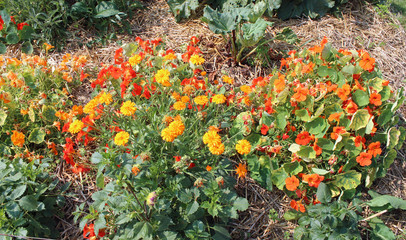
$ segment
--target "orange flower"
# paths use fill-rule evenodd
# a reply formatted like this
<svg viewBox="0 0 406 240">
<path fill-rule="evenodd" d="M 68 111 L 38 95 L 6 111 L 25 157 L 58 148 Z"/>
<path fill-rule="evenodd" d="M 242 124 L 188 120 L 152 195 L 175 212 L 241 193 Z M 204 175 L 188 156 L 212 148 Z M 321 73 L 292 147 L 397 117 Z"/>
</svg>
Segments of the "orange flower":
<svg viewBox="0 0 406 240">
<path fill-rule="evenodd" d="M 324 180 L 324 176 L 321 176 L 317 174 L 313 174 L 309 175 L 305 174 L 302 177 L 303 181 L 308 183 L 309 186 L 317 188 L 319 186 L 320 182 Z"/>
<path fill-rule="evenodd" d="M 305 212 L 305 206 L 299 201 L 292 200 L 290 203 L 290 206 L 297 211 L 304 212 Z"/>
<path fill-rule="evenodd" d="M 347 113 L 352 114 L 354 114 L 358 109 L 358 107 L 354 102 L 350 100 L 345 109 Z"/>
<path fill-rule="evenodd" d="M 365 143 L 366 139 L 361 136 L 356 136 L 354 140 L 356 148 L 357 147 L 359 147 L 362 143 L 363 148 L 365 148 Z"/>
<path fill-rule="evenodd" d="M 285 179 L 285 182 L 287 190 L 291 191 L 295 191 L 299 185 L 299 179 L 295 176 L 291 176 L 293 177 L 289 177 Z"/>
<path fill-rule="evenodd" d="M 317 157 L 319 154 L 320 156 L 322 152 L 322 148 L 316 144 L 313 146 L 314 152 L 315 150 Z"/>
<path fill-rule="evenodd" d="M 372 154 L 367 152 L 363 152 L 356 158 L 356 162 L 360 164 L 360 166 L 368 166 L 372 163 L 371 158 L 372 158 Z"/>
<path fill-rule="evenodd" d="M 351 91 L 351 87 L 347 84 L 344 84 L 341 88 L 337 88 L 336 92 L 339 98 L 344 101 L 348 99 L 348 95 L 349 95 Z"/>
<path fill-rule="evenodd" d="M 207 164 L 206 169 L 207 171 L 211 171 L 212 169 L 212 167 L 208 165 Z"/>
<path fill-rule="evenodd" d="M 363 52 L 362 56 L 361 56 L 362 58 L 359 63 L 360 67 L 367 71 L 372 72 L 375 66 L 375 59 L 370 57 L 370 56 L 367 52 Z"/>
<path fill-rule="evenodd" d="M 134 175 L 137 176 L 140 171 L 140 170 L 137 165 L 134 165 L 131 170 Z"/>
<path fill-rule="evenodd" d="M 309 73 L 313 72 L 313 67 L 316 65 L 312 62 L 308 63 L 310 64 L 304 64 L 301 71 L 302 74 Z"/>
<path fill-rule="evenodd" d="M 310 143 L 311 139 L 312 139 L 310 135 L 306 130 L 305 132 L 303 132 L 297 135 L 296 139 L 295 140 L 296 144 L 302 145 L 306 145 Z"/>
<path fill-rule="evenodd" d="M 262 124 L 261 131 L 262 136 L 263 135 L 267 135 L 267 134 L 269 130 L 269 126 L 268 126 L 264 124 Z"/>
<path fill-rule="evenodd" d="M 238 178 L 245 178 L 246 176 L 247 170 L 245 162 L 244 164 L 239 163 L 239 165 L 236 169 L 236 171 L 235 169 L 237 176 L 238 174 Z"/>
<path fill-rule="evenodd" d="M 335 127 L 333 128 L 333 132 L 331 133 L 331 137 L 333 140 L 337 140 L 338 136 L 342 134 L 346 133 L 346 131 L 344 127 L 340 126 L 341 127 Z"/>
<path fill-rule="evenodd" d="M 378 141 L 370 144 L 369 143 L 368 150 L 367 152 L 371 154 L 374 158 L 375 157 L 380 154 L 382 153 L 382 151 L 380 147 L 380 142 Z"/>
<path fill-rule="evenodd" d="M 282 92 L 284 89 L 286 85 L 285 82 L 285 75 L 283 75 L 279 73 L 279 76 L 278 77 L 274 82 L 275 91 L 278 93 Z"/>
<path fill-rule="evenodd" d="M 304 87 L 298 86 L 298 87 L 294 89 L 295 94 L 292 96 L 297 102 L 301 102 L 306 100 L 307 96 L 308 94 L 309 96 L 309 91 L 308 89 Z"/>
<path fill-rule="evenodd" d="M 25 141 L 25 135 L 21 132 L 14 130 L 12 131 L 13 133 L 11 137 L 11 140 L 14 145 L 20 147 L 22 147 Z"/>
<path fill-rule="evenodd" d="M 369 100 L 370 104 L 372 104 L 376 106 L 380 106 L 382 104 L 381 99 L 381 95 L 377 93 L 372 93 L 370 96 Z"/>
<path fill-rule="evenodd" d="M 334 120 L 338 123 L 339 123 L 340 117 L 343 113 L 344 112 L 340 112 L 336 113 L 332 113 L 328 118 L 328 122 L 329 120 L 330 122 Z"/>
</svg>

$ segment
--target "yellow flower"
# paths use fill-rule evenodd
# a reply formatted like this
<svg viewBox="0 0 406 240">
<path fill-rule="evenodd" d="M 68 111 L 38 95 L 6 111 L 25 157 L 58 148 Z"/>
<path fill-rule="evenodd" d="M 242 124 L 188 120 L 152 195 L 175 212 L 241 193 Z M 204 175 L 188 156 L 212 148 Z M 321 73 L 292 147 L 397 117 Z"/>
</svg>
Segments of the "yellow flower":
<svg viewBox="0 0 406 240">
<path fill-rule="evenodd" d="M 171 84 L 169 81 L 170 72 L 166 69 L 160 69 L 155 75 L 154 77 L 156 81 L 164 86 L 168 87 L 172 85 Z"/>
<path fill-rule="evenodd" d="M 223 94 L 220 94 L 213 96 L 212 101 L 213 102 L 217 104 L 221 104 L 225 103 L 226 99 L 226 98 Z"/>
<path fill-rule="evenodd" d="M 251 105 L 251 101 L 252 102 L 248 96 L 247 96 L 243 98 L 243 103 L 248 106 Z"/>
<path fill-rule="evenodd" d="M 18 131 L 14 130 L 12 131 L 13 133 L 11 137 L 11 140 L 14 145 L 20 147 L 22 147 L 25 141 L 25 135 L 22 133 Z"/>
<path fill-rule="evenodd" d="M 172 98 L 176 100 L 176 101 L 180 101 L 181 97 L 179 93 L 177 92 L 173 92 L 172 94 Z"/>
<path fill-rule="evenodd" d="M 186 104 L 183 102 L 179 101 L 177 102 L 173 105 L 173 107 L 174 109 L 179 111 L 184 109 L 186 108 Z"/>
<path fill-rule="evenodd" d="M 109 105 L 112 101 L 112 95 L 109 93 L 102 92 L 98 95 L 99 99 L 99 101 L 102 105 L 103 104 Z"/>
<path fill-rule="evenodd" d="M 170 54 L 166 54 L 164 57 L 165 60 L 172 60 L 176 59 L 176 55 L 173 53 L 168 53 Z"/>
<path fill-rule="evenodd" d="M 185 87 L 184 85 L 183 92 L 184 93 L 190 95 L 194 90 L 195 92 L 195 88 L 191 85 L 186 85 Z"/>
<path fill-rule="evenodd" d="M 130 101 L 125 101 L 127 102 L 124 102 L 120 109 L 120 111 L 123 115 L 130 116 L 134 114 L 137 109 L 135 105 L 136 104 Z"/>
<path fill-rule="evenodd" d="M 178 120 L 174 120 L 176 121 L 171 122 L 168 127 L 177 135 L 175 136 L 178 136 L 182 134 L 183 134 L 185 127 L 182 121 Z"/>
<path fill-rule="evenodd" d="M 122 131 L 118 133 L 117 133 L 114 139 L 114 143 L 117 145 L 123 146 L 128 142 L 129 138 L 129 133 L 125 132 L 126 131 Z"/>
<path fill-rule="evenodd" d="M 244 154 L 248 154 L 251 150 L 251 146 L 250 142 L 244 139 L 239 141 L 238 142 L 235 148 L 236 148 L 236 149 L 238 153 L 243 155 Z"/>
<path fill-rule="evenodd" d="M 240 86 L 241 91 L 247 94 L 251 93 L 252 91 L 251 87 L 247 85 L 244 85 Z"/>
<path fill-rule="evenodd" d="M 216 131 L 210 130 L 204 134 L 203 139 L 204 144 L 206 144 L 210 147 L 212 146 L 221 144 L 221 139 L 220 135 L 218 135 Z"/>
<path fill-rule="evenodd" d="M 83 112 L 90 115 L 94 113 L 95 109 L 99 103 L 97 98 L 93 98 L 95 99 L 90 100 L 85 106 L 83 110 Z"/>
<path fill-rule="evenodd" d="M 80 132 L 83 128 L 84 127 L 84 123 L 80 120 L 75 120 L 74 122 L 70 124 L 68 131 L 73 134 Z"/>
<path fill-rule="evenodd" d="M 143 59 L 142 56 L 141 56 L 137 54 L 129 58 L 129 62 L 131 66 L 134 66 L 140 63 L 142 60 Z"/>
<path fill-rule="evenodd" d="M 169 142 L 173 142 L 176 137 L 176 134 L 168 127 L 166 128 L 164 128 L 161 132 L 161 136 L 164 141 Z"/>
<path fill-rule="evenodd" d="M 194 102 L 199 105 L 203 105 L 207 103 L 208 102 L 208 98 L 206 96 L 202 95 L 200 96 L 198 96 L 194 98 Z"/>
<path fill-rule="evenodd" d="M 234 83 L 234 79 L 233 79 L 226 75 L 225 74 L 222 78 L 223 82 L 230 84 L 233 84 Z"/>
<path fill-rule="evenodd" d="M 224 151 L 225 148 L 223 143 L 218 144 L 220 145 L 214 145 L 209 147 L 209 150 L 212 154 L 217 155 L 221 155 Z"/>
<path fill-rule="evenodd" d="M 192 64 L 196 65 L 200 65 L 204 63 L 205 59 L 201 57 L 197 54 L 193 54 L 190 58 L 190 60 L 189 60 Z"/>
<path fill-rule="evenodd" d="M 191 99 L 187 96 L 182 96 L 181 99 L 182 102 L 185 103 L 189 102 L 190 100 Z"/>
</svg>

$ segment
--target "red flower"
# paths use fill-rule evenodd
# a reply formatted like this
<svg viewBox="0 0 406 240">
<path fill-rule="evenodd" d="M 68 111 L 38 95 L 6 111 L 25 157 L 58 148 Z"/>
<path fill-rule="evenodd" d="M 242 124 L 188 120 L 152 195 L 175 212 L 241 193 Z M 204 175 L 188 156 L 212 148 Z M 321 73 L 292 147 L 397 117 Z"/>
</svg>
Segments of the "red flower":
<svg viewBox="0 0 406 240">
<path fill-rule="evenodd" d="M 22 23 L 17 24 L 17 28 L 18 30 L 22 30 L 24 26 L 28 26 L 30 25 L 24 22 Z"/>
<path fill-rule="evenodd" d="M 267 134 L 269 130 L 269 126 L 268 126 L 264 124 L 262 124 L 261 130 L 261 134 L 264 135 L 266 135 Z"/>
<path fill-rule="evenodd" d="M 295 140 L 296 143 L 300 145 L 307 145 L 309 142 L 310 144 L 311 138 L 310 134 L 306 131 L 304 132 L 303 132 L 297 135 L 296 139 Z"/>
<path fill-rule="evenodd" d="M 305 212 L 305 206 L 299 201 L 292 200 L 290 203 L 290 206 L 297 211 L 304 212 Z"/>
<path fill-rule="evenodd" d="M 370 144 L 369 143 L 368 150 L 367 152 L 371 154 L 374 158 L 375 157 L 380 154 L 382 153 L 382 151 L 380 147 L 380 142 L 378 141 Z"/>
<path fill-rule="evenodd" d="M 97 239 L 96 235 L 94 231 L 94 224 L 90 224 L 88 225 L 86 224 L 83 230 L 83 238 L 86 239 L 90 239 L 94 240 Z M 104 229 L 99 229 L 98 237 L 104 237 L 105 235 L 106 234 Z"/>
</svg>

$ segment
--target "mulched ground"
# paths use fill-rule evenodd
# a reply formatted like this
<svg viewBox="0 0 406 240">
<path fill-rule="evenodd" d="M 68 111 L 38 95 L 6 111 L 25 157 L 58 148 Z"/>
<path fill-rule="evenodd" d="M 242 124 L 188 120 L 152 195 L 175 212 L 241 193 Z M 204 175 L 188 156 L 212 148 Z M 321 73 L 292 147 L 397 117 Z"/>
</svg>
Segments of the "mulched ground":
<svg viewBox="0 0 406 240">
<path fill-rule="evenodd" d="M 343 13 L 342 18 L 327 16 L 317 20 L 305 19 L 295 19 L 284 21 L 275 18 L 269 19 L 276 23 L 267 30 L 268 37 L 272 37 L 286 27 L 290 27 L 296 33 L 303 43 L 309 42 L 302 47 L 312 46 L 319 43 L 325 35 L 335 48 L 360 49 L 365 49 L 376 59 L 385 79 L 390 80 L 392 86 L 396 89 L 406 87 L 406 31 L 395 18 L 389 16 L 385 17 L 379 16 L 371 5 L 366 5 L 360 1 L 352 1 L 342 9 Z M 227 51 L 227 44 L 223 42 L 222 37 L 214 34 L 209 30 L 206 24 L 197 19 L 193 19 L 177 24 L 170 12 L 165 0 L 144 1 L 147 9 L 136 11 L 136 16 L 132 22 L 133 36 L 123 35 L 117 36 L 122 43 L 134 41 L 136 36 L 146 39 L 162 38 L 168 47 L 180 53 L 185 48 L 192 35 L 201 38 L 201 47 L 206 59 L 205 67 L 211 79 L 219 78 L 226 72 L 240 84 L 251 81 L 253 78 L 267 74 L 270 70 L 258 66 L 254 67 L 233 64 Z M 243 181 L 239 181 L 236 187 L 237 192 L 249 200 L 250 206 L 248 210 L 240 214 L 240 218 L 230 224 L 230 231 L 234 239 L 284 239 L 286 233 L 288 238 L 295 228 L 295 223 L 274 219 L 269 219 L 268 214 L 270 210 L 274 209 L 280 219 L 289 207 L 289 201 L 285 194 L 278 190 L 270 192 L 262 188 L 249 178 Z M 80 204 L 90 200 L 90 194 L 97 190 L 91 175 L 74 175 L 64 172 L 65 167 L 62 163 L 57 174 L 62 181 L 72 181 L 72 187 L 64 211 L 67 215 L 62 219 L 57 219 L 63 239 L 82 239 L 80 230 L 70 214 Z M 379 193 L 392 195 L 406 199 L 406 150 L 399 151 L 398 158 L 392 166 L 385 178 L 377 180 L 372 188 Z M 70 41 L 64 52 L 52 53 L 50 57 L 56 61 L 66 53 L 87 55 L 91 66 L 98 67 L 102 63 L 111 63 L 116 49 L 121 46 L 112 41 L 108 46 L 93 48 L 88 48 L 76 41 Z M 380 218 L 397 234 L 405 233 L 406 225 L 406 211 L 383 214 Z M 270 64 L 277 67 L 280 52 L 297 48 L 296 46 L 288 45 L 282 42 L 275 42 L 270 45 L 275 55 L 275 61 Z M 75 98 L 78 103 L 86 103 L 89 99 L 90 89 L 89 84 L 85 84 L 74 92 Z M 89 41 L 94 38 L 94 33 L 82 30 L 79 37 Z M 406 116 L 406 108 L 404 105 L 399 112 L 403 120 Z M 14 50 L 10 50 L 9 54 L 14 56 L 19 53 Z M 367 208 L 365 214 L 370 213 Z"/>
</svg>

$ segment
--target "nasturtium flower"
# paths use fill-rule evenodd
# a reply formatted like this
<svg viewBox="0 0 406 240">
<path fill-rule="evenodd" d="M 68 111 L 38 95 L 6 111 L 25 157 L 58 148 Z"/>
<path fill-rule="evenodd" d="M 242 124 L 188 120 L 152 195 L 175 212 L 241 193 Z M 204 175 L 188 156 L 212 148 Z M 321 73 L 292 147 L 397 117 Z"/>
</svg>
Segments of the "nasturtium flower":
<svg viewBox="0 0 406 240">
<path fill-rule="evenodd" d="M 375 64 L 375 59 L 371 57 L 370 56 L 367 52 L 363 52 L 361 56 L 362 58 L 359 63 L 359 66 L 365 70 L 371 72 L 374 70 Z"/>
<path fill-rule="evenodd" d="M 333 140 L 338 140 L 336 139 L 340 136 L 339 135 L 346 133 L 345 127 L 340 126 L 338 127 L 333 127 L 333 131 L 330 135 Z"/>
<path fill-rule="evenodd" d="M 222 79 L 224 83 L 233 84 L 234 83 L 234 79 L 233 79 L 226 75 L 225 74 L 222 78 Z"/>
<path fill-rule="evenodd" d="M 76 120 L 70 124 L 68 131 L 73 134 L 80 132 L 83 128 L 84 127 L 84 123 L 80 120 Z"/>
<path fill-rule="evenodd" d="M 275 78 L 274 85 L 275 91 L 278 93 L 282 92 L 285 88 L 286 85 L 285 80 L 285 75 L 279 73 L 279 76 L 276 80 Z"/>
<path fill-rule="evenodd" d="M 120 109 L 120 112 L 124 115 L 129 116 L 133 115 L 136 111 L 137 109 L 135 105 L 136 104 L 130 101 L 125 101 L 127 102 L 124 102 Z"/>
<path fill-rule="evenodd" d="M 355 102 L 354 102 L 350 100 L 345 109 L 348 114 L 354 114 L 358 109 L 358 107 Z"/>
<path fill-rule="evenodd" d="M 356 158 L 356 162 L 360 164 L 360 166 L 368 166 L 372 163 L 371 158 L 372 160 L 372 154 L 367 152 L 363 152 Z"/>
<path fill-rule="evenodd" d="M 344 113 L 342 112 L 338 112 L 330 114 L 329 118 L 328 116 L 328 121 L 331 121 L 329 122 L 334 121 L 339 122 L 340 120 L 340 116 Z"/>
<path fill-rule="evenodd" d="M 306 210 L 305 211 L 305 206 L 299 201 L 292 200 L 290 203 L 290 206 L 297 211 L 303 212 L 303 214 Z"/>
<path fill-rule="evenodd" d="M 340 99 L 344 101 L 348 99 L 348 95 L 350 94 L 351 90 L 351 89 L 350 85 L 346 84 L 342 84 L 344 85 L 340 88 L 337 88 L 336 93 Z"/>
<path fill-rule="evenodd" d="M 185 103 L 181 101 L 178 101 L 174 103 L 173 108 L 176 110 L 181 111 L 179 110 L 184 110 L 186 108 L 186 104 Z"/>
<path fill-rule="evenodd" d="M 299 133 L 296 138 L 295 140 L 296 144 L 302 145 L 306 145 L 309 144 L 312 139 L 309 133 L 310 132 L 305 131 L 300 133 Z"/>
<path fill-rule="evenodd" d="M 377 93 L 372 93 L 370 96 L 369 100 L 370 104 L 372 104 L 376 106 L 380 106 L 382 104 L 381 99 L 381 95 Z"/>
<path fill-rule="evenodd" d="M 251 146 L 250 142 L 244 139 L 243 140 L 239 140 L 237 143 L 235 148 L 239 154 L 243 154 L 241 155 L 248 154 L 251 150 Z"/>
<path fill-rule="evenodd" d="M 299 179 L 295 176 L 291 176 L 293 177 L 289 177 L 285 179 L 285 182 L 287 190 L 291 191 L 295 191 L 299 185 Z"/>
<path fill-rule="evenodd" d="M 235 169 L 236 173 L 238 176 L 238 178 L 245 178 L 246 176 L 247 171 L 246 164 L 239 163 L 238 167 Z"/>
<path fill-rule="evenodd" d="M 166 87 L 170 87 L 171 85 L 170 81 L 169 83 L 169 78 L 170 74 L 169 70 L 165 69 L 161 69 L 159 70 L 158 70 L 154 77 L 156 81 Z"/>
<path fill-rule="evenodd" d="M 190 57 L 189 61 L 193 64 L 196 65 L 200 65 L 204 63 L 205 59 L 198 55 L 199 54 L 194 54 Z"/>
<path fill-rule="evenodd" d="M 367 152 L 371 154 L 374 158 L 375 157 L 380 154 L 382 153 L 382 151 L 380 147 L 380 142 L 378 142 L 380 141 L 374 142 L 370 144 L 369 143 L 368 150 Z"/>
<path fill-rule="evenodd" d="M 263 135 L 267 135 L 268 132 L 270 128 L 268 128 L 270 127 L 264 124 L 262 124 L 261 129 L 261 134 Z"/>
<path fill-rule="evenodd" d="M 194 98 L 194 102 L 198 105 L 203 105 L 207 103 L 208 101 L 208 100 L 207 96 L 201 95 L 202 96 L 198 96 Z"/>
<path fill-rule="evenodd" d="M 129 133 L 124 131 L 120 131 L 122 132 L 117 133 L 114 139 L 114 142 L 116 145 L 123 146 L 128 142 L 129 138 Z"/>
<path fill-rule="evenodd" d="M 212 98 L 212 102 L 213 102 L 217 104 L 222 104 L 226 102 L 226 97 L 222 94 L 216 94 L 218 95 L 214 95 Z"/>
<path fill-rule="evenodd" d="M 20 147 L 22 147 L 25 141 L 25 135 L 21 132 L 14 130 L 13 129 L 13 134 L 11 136 L 11 140 L 14 145 Z"/>
<path fill-rule="evenodd" d="M 317 174 L 313 174 L 307 175 L 308 174 L 303 174 L 302 178 L 303 182 L 309 183 L 307 184 L 311 187 L 313 187 L 318 188 L 319 184 L 324 180 L 324 176 L 321 176 Z"/>
<path fill-rule="evenodd" d="M 298 86 L 298 87 L 294 89 L 295 94 L 291 97 L 298 102 L 300 102 L 305 101 L 307 97 L 309 94 L 309 90 L 305 87 Z"/>
</svg>

